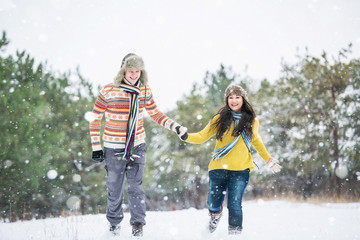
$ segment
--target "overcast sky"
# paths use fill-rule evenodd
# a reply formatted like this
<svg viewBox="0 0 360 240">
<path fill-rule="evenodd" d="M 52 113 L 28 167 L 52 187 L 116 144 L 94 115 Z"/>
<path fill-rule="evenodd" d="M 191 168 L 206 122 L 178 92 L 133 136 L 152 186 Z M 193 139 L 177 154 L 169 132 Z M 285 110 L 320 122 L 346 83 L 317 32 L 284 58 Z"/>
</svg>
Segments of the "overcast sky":
<svg viewBox="0 0 360 240">
<path fill-rule="evenodd" d="M 78 65 L 83 76 L 96 85 L 103 85 L 111 82 L 119 70 L 122 57 L 131 51 L 143 57 L 156 102 L 163 111 L 170 110 L 185 92 L 189 92 L 193 83 L 202 81 L 206 71 L 215 72 L 222 62 L 225 66 L 232 66 L 233 71 L 244 76 L 247 68 L 246 74 L 257 81 L 266 78 L 273 81 L 279 77 L 281 68 L 281 60 L 291 63 L 295 62 L 297 53 L 304 53 L 307 46 L 311 55 L 319 56 L 324 51 L 335 56 L 340 49 L 353 42 L 353 57 L 360 58 L 360 0 L 224 0 L 184 0 L 178 1 L 142 0 L 0 0 L 0 31 L 5 30 L 11 42 L 6 53 L 13 53 L 16 49 L 28 51 L 38 61 L 47 61 L 52 70 L 62 72 L 75 69 Z"/>
</svg>

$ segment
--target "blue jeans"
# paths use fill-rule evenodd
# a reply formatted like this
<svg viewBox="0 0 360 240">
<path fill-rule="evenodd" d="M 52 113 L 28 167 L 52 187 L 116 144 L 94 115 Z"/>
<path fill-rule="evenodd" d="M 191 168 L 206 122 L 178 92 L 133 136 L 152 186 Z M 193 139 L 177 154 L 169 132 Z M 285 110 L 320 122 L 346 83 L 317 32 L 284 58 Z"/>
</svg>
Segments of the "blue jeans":
<svg viewBox="0 0 360 240">
<path fill-rule="evenodd" d="M 229 220 L 228 218 L 229 225 L 236 226 L 242 226 L 243 217 L 242 206 L 242 200 L 243 194 L 247 185 L 249 181 L 250 170 L 248 169 L 241 171 L 233 171 L 222 169 L 217 169 L 209 172 L 209 186 L 208 205 L 210 212 L 219 212 L 222 208 L 223 203 L 226 193 L 228 194 L 228 201 L 227 206 L 229 213 Z"/>
</svg>

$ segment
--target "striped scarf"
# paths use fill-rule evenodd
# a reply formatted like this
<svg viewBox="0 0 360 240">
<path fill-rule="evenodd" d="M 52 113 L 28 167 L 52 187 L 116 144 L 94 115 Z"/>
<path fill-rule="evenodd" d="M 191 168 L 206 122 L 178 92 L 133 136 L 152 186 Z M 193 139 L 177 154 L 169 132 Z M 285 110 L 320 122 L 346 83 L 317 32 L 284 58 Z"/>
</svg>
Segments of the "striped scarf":
<svg viewBox="0 0 360 240">
<path fill-rule="evenodd" d="M 131 156 L 132 156 L 132 151 L 133 149 L 136 132 L 136 127 L 139 110 L 139 101 L 140 87 L 141 85 L 140 80 L 134 85 L 133 85 L 125 79 L 124 78 L 125 85 L 124 83 L 120 84 L 120 88 L 124 91 L 130 94 L 130 111 L 128 119 L 126 140 L 125 147 L 125 148 L 123 152 L 117 154 L 115 154 L 121 156 L 117 159 L 122 160 L 127 160 L 125 161 L 133 160 Z"/>
<path fill-rule="evenodd" d="M 240 135 L 239 135 L 230 143 L 224 147 L 219 149 L 214 150 L 214 151 L 212 154 L 212 156 L 213 160 L 217 160 L 216 161 L 228 155 L 228 153 L 232 150 L 239 140 L 240 139 Z M 251 138 L 245 129 L 241 132 L 241 137 L 242 137 L 250 153 L 251 143 Z M 242 114 L 231 111 L 235 122 L 235 128 L 237 127 L 240 121 L 241 117 Z"/>
</svg>

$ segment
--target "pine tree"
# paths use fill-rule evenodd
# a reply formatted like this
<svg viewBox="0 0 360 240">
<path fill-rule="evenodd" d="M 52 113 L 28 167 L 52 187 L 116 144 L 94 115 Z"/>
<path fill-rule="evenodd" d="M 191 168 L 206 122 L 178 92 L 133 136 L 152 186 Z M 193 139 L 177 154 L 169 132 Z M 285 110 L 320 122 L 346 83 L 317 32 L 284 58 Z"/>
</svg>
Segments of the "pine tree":
<svg viewBox="0 0 360 240">
<path fill-rule="evenodd" d="M 104 173 L 95 170 L 91 172 L 85 170 L 91 165 L 90 158 L 90 141 L 88 131 L 88 123 L 84 118 L 84 113 L 91 110 L 93 102 L 91 85 L 77 72 L 73 78 L 71 73 L 59 74 L 52 73 L 41 63 L 36 66 L 35 61 L 31 56 L 22 51 L 13 56 L 0 56 L 1 69 L 0 74 L 0 110 L 4 114 L 0 114 L 0 126 L 2 130 L 2 140 L 0 144 L 0 157 L 1 161 L 0 176 L 0 203 L 3 215 L 11 220 L 58 215 L 63 211 L 72 210 L 65 204 L 71 196 L 78 197 L 82 213 L 98 210 L 99 203 L 103 204 L 104 200 L 99 198 L 104 192 Z M 6 46 L 9 42 L 4 32 L 0 45 L 2 53 Z M 80 181 L 73 181 L 74 173 L 82 177 Z"/>
<path fill-rule="evenodd" d="M 334 195 L 339 197 L 342 192 L 346 192 L 349 188 L 343 189 L 345 181 L 340 179 L 348 176 L 335 176 L 341 166 L 345 166 L 345 169 L 355 165 L 358 146 L 353 149 L 343 147 L 347 145 L 346 132 L 351 136 L 352 142 L 356 145 L 354 140 L 358 139 L 357 130 L 359 128 L 356 120 L 359 107 L 357 103 L 359 94 L 354 93 L 359 89 L 358 83 L 359 79 L 359 60 L 355 59 L 345 62 L 350 49 L 340 50 L 338 57 L 330 62 L 325 52 L 320 58 L 307 55 L 298 63 L 292 66 L 283 65 L 284 76 L 274 85 L 276 86 L 271 106 L 273 112 L 272 133 L 276 137 L 273 143 L 282 146 L 282 158 L 284 159 L 285 169 L 284 173 L 294 176 L 293 181 L 294 191 L 301 193 L 306 197 L 325 188 L 328 195 Z M 359 170 L 355 167 L 351 172 Z M 351 96 L 346 92 L 351 92 Z"/>
</svg>

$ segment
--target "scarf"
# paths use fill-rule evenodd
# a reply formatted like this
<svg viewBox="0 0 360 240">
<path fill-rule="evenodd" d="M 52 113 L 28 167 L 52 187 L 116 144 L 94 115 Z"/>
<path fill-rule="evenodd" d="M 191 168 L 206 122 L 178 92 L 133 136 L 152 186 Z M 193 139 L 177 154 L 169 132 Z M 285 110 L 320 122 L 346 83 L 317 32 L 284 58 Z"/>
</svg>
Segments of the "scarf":
<svg viewBox="0 0 360 240">
<path fill-rule="evenodd" d="M 224 147 L 219 149 L 214 150 L 214 151 L 212 154 L 213 161 L 214 160 L 220 160 L 218 159 L 223 158 L 228 155 L 228 153 L 232 150 L 239 140 L 240 139 L 240 135 L 238 135 L 233 141 Z M 245 129 L 241 132 L 241 137 L 242 137 L 250 153 L 251 143 L 251 138 L 250 136 Z M 237 127 L 240 121 L 242 114 L 231 111 L 235 122 L 235 128 Z"/>
<path fill-rule="evenodd" d="M 128 119 L 127 130 L 125 148 L 123 152 L 116 154 L 117 155 L 119 160 L 127 160 L 125 161 L 133 160 L 132 155 L 132 151 L 133 149 L 136 132 L 136 127 L 139 110 L 139 100 L 138 102 L 140 92 L 140 88 L 141 84 L 139 79 L 135 85 L 133 85 L 125 79 L 124 80 L 125 83 L 120 84 L 120 88 L 124 91 L 130 94 L 130 111 Z"/>
</svg>

